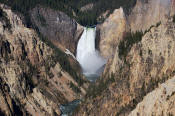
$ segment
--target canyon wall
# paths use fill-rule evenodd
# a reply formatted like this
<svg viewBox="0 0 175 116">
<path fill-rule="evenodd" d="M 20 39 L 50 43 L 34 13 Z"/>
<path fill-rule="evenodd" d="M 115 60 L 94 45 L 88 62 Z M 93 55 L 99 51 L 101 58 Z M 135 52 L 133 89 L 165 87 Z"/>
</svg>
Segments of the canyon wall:
<svg viewBox="0 0 175 116">
<path fill-rule="evenodd" d="M 104 58 L 108 58 L 112 57 L 112 56 L 115 51 L 116 45 L 117 47 L 119 43 L 122 39 L 124 34 L 127 30 L 128 28 L 127 29 L 127 24 L 126 20 L 125 15 L 122 8 L 114 10 L 114 12 L 104 21 L 105 22 L 99 25 L 97 25 L 97 30 L 99 30 L 100 41 L 99 42 L 99 48 L 102 56 L 106 57 Z"/>
<path fill-rule="evenodd" d="M 145 102 L 144 97 L 156 88 L 162 83 L 174 77 L 175 63 L 174 61 L 175 57 L 174 51 L 175 47 L 175 24 L 173 20 L 173 15 L 175 11 L 173 8 L 174 6 L 174 1 L 167 1 L 153 0 L 143 1 L 138 0 L 137 4 L 131 13 L 126 19 L 130 27 L 129 32 L 128 29 L 121 40 L 120 40 L 118 45 L 116 44 L 112 57 L 108 59 L 108 62 L 105 68 L 104 74 L 100 78 L 92 89 L 91 93 L 87 95 L 86 100 L 84 101 L 75 115 L 82 115 L 86 116 L 91 115 L 95 116 L 98 115 L 106 115 L 104 116 L 113 115 L 129 115 L 136 107 L 135 114 L 143 114 L 143 106 L 146 101 Z M 159 111 L 166 111 L 163 115 L 174 114 L 173 110 L 171 107 L 171 102 L 174 103 L 174 98 L 172 93 L 172 99 L 169 101 L 162 101 L 168 106 L 155 106 L 155 108 L 162 108 L 162 110 L 156 110 L 152 109 L 151 113 L 155 114 L 159 114 Z M 133 14 L 136 8 L 139 7 L 140 14 Z M 142 9 L 147 6 L 149 6 L 147 9 L 145 15 Z M 140 19 L 137 23 L 137 18 L 141 15 L 143 19 Z M 143 105 L 141 106 L 137 106 L 138 102 L 142 104 L 143 99 Z M 110 41 L 110 35 L 107 39 L 106 41 Z M 167 16 L 167 9 L 170 12 Z M 160 13 L 162 15 L 157 18 Z M 136 19 L 132 19 L 133 15 Z M 133 33 L 129 33 L 130 29 Z M 108 32 L 113 30 L 107 30 Z M 150 7 L 151 11 L 148 10 Z M 142 30 L 143 32 L 138 31 Z M 154 4 L 159 3 L 161 4 Z M 151 99 L 151 97 L 148 98 Z M 149 107 L 149 105 L 146 106 Z"/>
<path fill-rule="evenodd" d="M 31 19 L 34 25 L 36 25 L 42 35 L 47 38 L 56 46 L 64 51 L 66 50 L 64 49 L 69 49 L 72 53 L 76 53 L 76 49 L 79 38 L 81 35 L 83 31 L 83 27 L 76 23 L 77 22 L 66 15 L 66 14 L 57 10 L 58 11 L 49 8 L 38 5 L 38 6 L 33 9 L 30 13 L 31 15 Z"/>
<path fill-rule="evenodd" d="M 151 26 L 164 20 L 168 20 L 166 19 L 175 14 L 175 1 L 173 0 L 137 0 L 136 6 L 132 9 L 131 13 L 128 18 L 129 23 L 130 25 L 131 31 L 135 32 L 136 31 L 144 31 L 150 27 Z"/>
<path fill-rule="evenodd" d="M 162 84 L 157 88 L 153 91 L 151 92 L 143 98 L 143 101 L 139 103 L 135 109 L 128 115 L 130 116 L 134 116 L 138 115 L 145 116 L 152 116 L 150 115 L 159 116 L 161 115 L 166 116 L 174 115 L 175 113 L 175 77 L 172 77 L 172 79 L 170 79 L 165 83 Z"/>
<path fill-rule="evenodd" d="M 0 67 L 0 115 L 38 115 L 42 116 L 55 115 L 60 115 L 61 113 L 59 109 L 60 104 L 66 103 L 73 100 L 80 98 L 86 94 L 85 88 L 87 87 L 87 81 L 70 66 L 68 58 L 61 50 L 52 48 L 41 40 L 36 32 L 32 29 L 25 27 L 20 17 L 9 9 L 7 6 L 0 4 Z"/>
<path fill-rule="evenodd" d="M 77 116 L 119 115 L 135 115 L 137 114 L 144 115 L 146 110 L 147 115 L 161 115 L 162 111 L 164 116 L 174 114 L 174 92 L 175 58 L 175 23 L 173 17 L 175 10 L 175 0 L 137 0 L 136 6 L 131 11 L 127 17 L 121 8 L 116 10 L 101 24 L 97 25 L 97 39 L 99 42 L 98 47 L 102 56 L 108 59 L 104 72 L 100 78 L 88 91 L 86 95 L 86 90 L 89 84 L 87 80 L 78 72 L 75 61 L 62 52 L 67 48 L 75 54 L 78 40 L 83 31 L 82 26 L 78 25 L 75 21 L 62 12 L 53 10 L 42 6 L 38 6 L 31 10 L 31 20 L 38 33 L 24 25 L 21 18 L 15 13 L 11 11 L 8 7 L 1 4 L 0 7 L 0 89 L 0 115 L 41 115 L 45 116 L 52 115 L 60 115 L 59 105 L 86 96 L 75 114 Z M 58 46 L 55 49 L 52 44 Z M 152 101 L 149 105 L 147 101 Z"/>
</svg>

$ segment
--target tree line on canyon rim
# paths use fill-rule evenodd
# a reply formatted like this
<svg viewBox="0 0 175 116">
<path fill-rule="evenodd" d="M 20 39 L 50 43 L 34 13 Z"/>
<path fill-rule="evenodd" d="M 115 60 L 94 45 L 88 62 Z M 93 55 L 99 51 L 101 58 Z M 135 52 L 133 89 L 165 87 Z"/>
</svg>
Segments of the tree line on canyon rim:
<svg viewBox="0 0 175 116">
<path fill-rule="evenodd" d="M 70 62 L 65 53 L 58 48 L 54 46 L 52 42 L 51 42 L 39 32 L 38 28 L 34 25 L 31 26 L 36 30 L 41 41 L 43 41 L 45 43 L 54 50 L 54 54 L 48 59 L 47 60 L 46 65 L 45 63 L 46 72 L 49 76 L 50 78 L 54 76 L 53 75 L 50 71 L 50 68 L 55 66 L 56 63 L 59 62 L 64 71 L 70 72 L 69 73 L 79 85 L 80 87 L 85 82 L 80 76 L 77 72 L 76 69 L 77 71 L 76 67 L 71 66 Z M 7 30 L 11 31 L 11 26 L 10 21 L 7 16 L 6 11 L 5 13 L 1 7 L 0 9 L 0 21 L 4 23 L 3 26 L 4 29 L 9 29 Z M 27 66 L 31 67 L 29 68 L 30 70 L 28 74 L 23 74 L 26 76 L 33 77 L 31 76 L 35 73 L 37 73 L 37 68 L 32 65 L 26 58 L 27 54 L 28 53 L 24 52 L 23 56 L 22 57 L 23 61 L 26 62 Z M 7 42 L 3 42 L 4 47 L 5 45 L 5 50 L 8 50 L 6 51 L 5 52 L 5 58 L 6 62 L 10 62 L 8 61 L 13 60 L 13 57 L 9 56 L 10 50 L 8 40 Z M 30 80 L 28 80 L 30 86 L 35 86 L 31 83 L 34 83 Z M 19 63 L 21 67 L 25 67 L 21 65 L 25 64 L 23 63 Z M 77 88 L 74 87 L 76 91 L 78 91 L 79 92 Z M 23 46 L 23 51 L 25 51 L 24 47 Z M 42 51 L 40 51 L 41 53 L 42 55 Z M 27 78 L 30 79 L 32 78 Z"/>
<path fill-rule="evenodd" d="M 41 5 L 47 7 L 64 12 L 65 13 L 72 18 L 73 18 L 79 23 L 84 26 L 89 26 L 96 25 L 97 23 L 97 19 L 101 14 L 107 10 L 110 10 L 111 13 L 113 10 L 122 6 L 127 13 L 129 13 L 130 8 L 134 6 L 136 0 L 124 0 L 126 1 L 120 0 L 107 0 L 109 1 L 103 0 L 0 0 L 0 3 L 6 4 L 6 5 L 10 6 L 13 11 L 19 13 L 21 13 L 24 17 L 25 22 L 26 26 L 35 29 L 39 36 L 42 41 L 43 41 L 49 46 L 54 49 L 54 58 L 55 62 L 58 61 L 64 70 L 70 73 L 80 86 L 83 84 L 83 81 L 76 72 L 76 69 L 71 66 L 68 59 L 65 55 L 60 49 L 55 47 L 49 40 L 40 33 L 36 25 L 35 25 L 31 22 L 30 15 L 30 10 L 38 5 Z M 89 3 L 93 3 L 94 5 L 93 9 L 84 12 L 80 10 L 82 6 L 89 4 Z M 1 9 L 0 14 L 1 19 L 5 20 L 6 24 L 10 31 L 10 23 L 8 19 L 6 17 L 6 13 L 4 13 Z M 75 12 L 76 16 L 73 15 L 73 12 Z M 45 20 L 41 18 L 42 16 L 39 18 L 42 19 L 43 22 Z M 51 66 L 47 66 L 45 67 L 49 67 Z"/>
<path fill-rule="evenodd" d="M 25 17 L 26 22 L 29 27 L 31 26 L 30 16 L 29 15 L 29 11 L 37 5 L 41 5 L 52 8 L 52 9 L 59 10 L 65 13 L 72 18 L 73 18 L 79 23 L 84 26 L 90 26 L 95 25 L 98 23 L 97 18 L 103 13 L 108 10 L 111 12 L 115 9 L 119 8 L 122 6 L 124 9 L 125 13 L 129 13 L 131 8 L 135 5 L 136 1 L 137 0 L 0 0 L 0 2 L 6 4 L 11 7 L 12 7 L 12 10 L 22 13 Z M 90 3 L 93 3 L 94 5 L 95 6 L 91 9 L 87 11 L 81 11 L 80 8 Z"/>
</svg>

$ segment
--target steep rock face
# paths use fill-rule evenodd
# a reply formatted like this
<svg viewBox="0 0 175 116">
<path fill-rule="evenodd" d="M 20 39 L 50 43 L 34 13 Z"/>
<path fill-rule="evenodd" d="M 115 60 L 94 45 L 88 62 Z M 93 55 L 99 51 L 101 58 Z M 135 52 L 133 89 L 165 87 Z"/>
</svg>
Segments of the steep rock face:
<svg viewBox="0 0 175 116">
<path fill-rule="evenodd" d="M 0 114 L 11 115 L 38 115 L 42 116 L 55 115 L 60 115 L 59 105 L 67 102 L 72 100 L 81 98 L 86 92 L 84 88 L 86 81 L 77 74 L 71 70 L 73 72 L 67 72 L 63 69 L 66 69 L 64 64 L 68 64 L 65 61 L 65 54 L 61 52 L 58 52 L 51 48 L 40 40 L 37 34 L 34 30 L 27 28 L 23 25 L 22 20 L 14 13 L 8 7 L 1 4 L 0 7 L 1 12 L 0 23 L 0 103 L 3 105 L 0 105 Z M 73 73 L 75 75 L 69 75 Z"/>
<path fill-rule="evenodd" d="M 131 13 L 129 17 L 128 18 L 129 23 L 131 28 L 131 31 L 135 31 L 133 32 L 140 30 L 144 31 L 150 27 L 151 25 L 155 25 L 157 23 L 167 19 L 167 17 L 169 17 L 175 14 L 175 1 L 173 0 L 137 0 L 136 6 L 133 8 Z"/>
<path fill-rule="evenodd" d="M 94 90 L 97 90 L 90 94 L 82 105 L 80 110 L 76 115 L 95 115 L 93 116 L 100 115 L 106 115 L 104 116 L 113 115 L 128 115 L 136 106 L 142 100 L 144 96 L 158 86 L 159 83 L 161 83 L 170 78 L 173 77 L 175 68 L 175 55 L 174 51 L 175 47 L 175 25 L 172 21 L 172 19 L 167 19 L 166 21 L 162 21 L 161 25 L 154 26 L 147 32 L 144 34 L 141 40 L 132 45 L 126 56 L 121 54 L 119 55 L 120 47 L 117 46 L 114 57 L 110 59 L 106 67 L 104 75 L 101 77 L 101 81 L 97 82 Z M 127 40 L 123 39 L 123 41 L 133 41 L 131 40 Z"/>
<path fill-rule="evenodd" d="M 135 109 L 128 115 L 130 116 L 134 116 L 138 115 L 145 116 L 150 116 L 152 115 L 157 116 L 164 115 L 162 116 L 167 116 L 174 115 L 175 113 L 175 77 L 173 77 L 173 78 L 169 80 L 165 83 L 162 84 L 156 89 L 152 92 L 145 96 L 142 102 L 137 105 L 136 109 Z"/>
<path fill-rule="evenodd" d="M 41 34 L 48 38 L 52 43 L 63 50 L 68 49 L 72 52 L 75 53 L 78 40 L 80 36 L 83 31 L 83 27 L 76 23 L 75 20 L 72 19 L 62 12 L 50 9 L 50 8 L 43 7 L 41 6 L 36 6 L 31 12 L 31 17 L 32 21 L 38 28 Z"/>
<path fill-rule="evenodd" d="M 88 4 L 80 8 L 81 11 L 83 12 L 93 9 L 94 5 L 95 4 L 92 3 Z"/>
<path fill-rule="evenodd" d="M 124 32 L 126 32 L 127 27 L 126 18 L 125 20 L 125 15 L 122 8 L 118 9 L 116 9 L 104 22 L 103 24 L 97 26 L 97 31 L 99 28 L 100 32 L 100 37 L 99 48 L 102 55 L 103 56 L 106 58 L 108 58 L 112 56 L 114 52 L 116 47 L 119 43 L 120 41 L 123 37 Z"/>
</svg>

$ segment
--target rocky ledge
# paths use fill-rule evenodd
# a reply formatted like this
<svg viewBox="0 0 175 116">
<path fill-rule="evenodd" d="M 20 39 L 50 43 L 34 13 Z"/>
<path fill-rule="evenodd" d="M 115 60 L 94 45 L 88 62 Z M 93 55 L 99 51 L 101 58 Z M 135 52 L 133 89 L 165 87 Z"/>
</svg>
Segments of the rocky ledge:
<svg viewBox="0 0 175 116">
<path fill-rule="evenodd" d="M 75 68 L 72 68 L 67 56 L 60 50 L 51 46 L 47 41 L 42 38 L 32 29 L 26 27 L 22 22 L 23 22 L 19 16 L 10 10 L 7 6 L 0 4 L 0 105 L 0 115 L 36 115 L 44 116 L 53 115 L 60 115 L 60 111 L 59 108 L 60 104 L 66 103 L 73 100 L 82 98 L 86 93 L 85 88 L 87 88 L 87 81 L 83 78 L 81 74 L 77 73 Z"/>
</svg>

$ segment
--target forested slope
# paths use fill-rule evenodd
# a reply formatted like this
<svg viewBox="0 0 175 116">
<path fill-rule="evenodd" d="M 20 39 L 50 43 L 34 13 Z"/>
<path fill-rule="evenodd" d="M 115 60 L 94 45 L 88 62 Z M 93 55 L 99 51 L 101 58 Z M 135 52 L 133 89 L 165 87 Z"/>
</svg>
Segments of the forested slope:
<svg viewBox="0 0 175 116">
<path fill-rule="evenodd" d="M 136 0 L 96 0 L 56 0 L 16 0 L 0 0 L 1 3 L 4 3 L 12 7 L 12 9 L 21 13 L 25 16 L 28 26 L 31 26 L 31 24 L 29 16 L 29 11 L 37 5 L 42 5 L 58 10 L 62 11 L 67 14 L 71 17 L 76 19 L 79 23 L 85 26 L 94 25 L 98 23 L 97 20 L 98 17 L 103 13 L 108 10 L 110 11 L 109 13 L 118 8 L 122 6 L 127 14 L 128 12 L 129 14 L 130 8 L 134 6 L 136 2 Z M 81 7 L 85 6 L 86 5 L 88 4 L 91 3 L 93 4 L 93 8 L 91 10 L 85 11 L 81 11 Z M 100 19 L 103 20 L 103 19 L 104 18 Z"/>
</svg>

